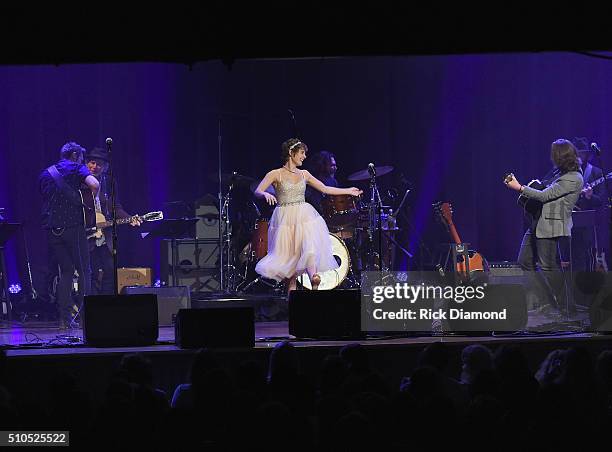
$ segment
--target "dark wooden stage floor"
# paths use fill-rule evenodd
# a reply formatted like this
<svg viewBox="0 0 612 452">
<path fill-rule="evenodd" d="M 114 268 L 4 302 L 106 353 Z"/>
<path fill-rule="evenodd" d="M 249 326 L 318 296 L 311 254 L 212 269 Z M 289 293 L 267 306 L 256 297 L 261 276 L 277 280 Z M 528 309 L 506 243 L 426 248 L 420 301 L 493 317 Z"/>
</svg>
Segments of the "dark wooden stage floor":
<svg viewBox="0 0 612 452">
<path fill-rule="evenodd" d="M 296 347 L 315 347 L 330 346 L 337 347 L 352 343 L 360 343 L 366 345 L 413 345 L 426 344 L 436 341 L 467 344 L 467 343 L 484 342 L 532 341 L 536 339 L 577 339 L 594 338 L 599 336 L 585 331 L 582 327 L 582 321 L 586 321 L 585 315 L 579 315 L 571 321 L 563 324 L 557 323 L 558 328 L 547 331 L 543 327 L 548 325 L 542 317 L 531 315 L 525 332 L 493 334 L 482 336 L 459 334 L 446 334 L 442 333 L 420 336 L 413 335 L 375 336 L 360 340 L 299 340 L 289 334 L 287 321 L 267 322 L 255 322 L 255 348 L 271 348 L 279 341 L 290 340 Z M 6 347 L 8 356 L 22 356 L 42 354 L 60 354 L 129 352 L 136 351 L 156 352 L 181 350 L 175 344 L 175 334 L 174 327 L 160 327 L 157 344 L 148 346 L 132 347 L 92 347 L 83 343 L 83 332 L 81 328 L 59 330 L 56 322 L 46 322 L 32 321 L 23 323 L 15 322 L 5 322 L 0 328 L 0 346 Z"/>
</svg>

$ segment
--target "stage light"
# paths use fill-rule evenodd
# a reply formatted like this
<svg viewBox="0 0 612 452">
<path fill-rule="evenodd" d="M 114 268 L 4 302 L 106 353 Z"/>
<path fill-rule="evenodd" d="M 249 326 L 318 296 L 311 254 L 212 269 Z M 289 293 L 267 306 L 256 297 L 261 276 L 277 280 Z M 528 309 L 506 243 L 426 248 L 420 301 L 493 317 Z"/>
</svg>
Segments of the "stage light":
<svg viewBox="0 0 612 452">
<path fill-rule="evenodd" d="M 9 286 L 8 291 L 12 294 L 17 294 L 21 292 L 22 290 L 22 289 L 21 285 L 17 283 L 18 284 L 13 284 Z"/>
<path fill-rule="evenodd" d="M 160 279 L 157 279 L 154 284 L 154 287 L 161 287 L 161 283 Z"/>
</svg>

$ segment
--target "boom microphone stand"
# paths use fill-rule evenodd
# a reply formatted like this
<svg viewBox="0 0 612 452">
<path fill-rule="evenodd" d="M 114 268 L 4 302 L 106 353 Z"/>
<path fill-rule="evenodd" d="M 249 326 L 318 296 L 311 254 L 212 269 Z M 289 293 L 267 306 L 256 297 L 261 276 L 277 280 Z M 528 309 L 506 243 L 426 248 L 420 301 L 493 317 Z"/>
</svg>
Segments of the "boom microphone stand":
<svg viewBox="0 0 612 452">
<path fill-rule="evenodd" d="M 376 169 L 373 163 L 369 163 L 368 167 L 368 171 L 370 175 L 370 199 L 369 214 L 368 237 L 368 247 L 370 255 L 368 265 L 372 271 L 375 267 L 375 259 L 372 257 L 374 249 L 373 238 L 374 229 L 378 226 L 378 257 L 379 269 L 382 278 L 383 265 L 382 258 L 382 203 L 376 182 Z"/>
<path fill-rule="evenodd" d="M 112 146 L 113 140 L 109 137 L 105 141 L 107 146 L 109 163 L 108 176 L 108 180 L 110 180 L 111 188 L 111 205 L 112 219 L 111 250 L 113 258 L 113 292 L 116 297 L 118 294 L 118 267 L 117 244 L 116 200 L 115 185 L 114 173 L 112 161 Z"/>
<path fill-rule="evenodd" d="M 218 122 L 218 238 L 219 260 L 219 277 L 220 291 L 224 292 L 224 271 L 223 240 L 222 225 L 223 219 L 222 211 L 223 209 L 222 181 L 221 170 L 221 148 L 222 144 L 221 125 L 221 120 L 219 117 Z"/>
</svg>

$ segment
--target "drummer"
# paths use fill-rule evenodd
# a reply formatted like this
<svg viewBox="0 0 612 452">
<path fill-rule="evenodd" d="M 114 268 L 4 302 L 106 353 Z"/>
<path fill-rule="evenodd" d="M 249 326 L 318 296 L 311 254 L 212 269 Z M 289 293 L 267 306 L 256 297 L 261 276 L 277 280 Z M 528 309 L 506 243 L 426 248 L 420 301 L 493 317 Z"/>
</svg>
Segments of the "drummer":
<svg viewBox="0 0 612 452">
<path fill-rule="evenodd" d="M 328 151 L 321 151 L 310 158 L 312 163 L 311 173 L 326 186 L 335 187 L 339 186 L 338 182 L 335 177 L 337 169 L 336 159 L 334 154 Z M 322 207 L 323 194 L 308 185 L 306 189 L 305 198 L 320 214 L 323 214 Z"/>
</svg>

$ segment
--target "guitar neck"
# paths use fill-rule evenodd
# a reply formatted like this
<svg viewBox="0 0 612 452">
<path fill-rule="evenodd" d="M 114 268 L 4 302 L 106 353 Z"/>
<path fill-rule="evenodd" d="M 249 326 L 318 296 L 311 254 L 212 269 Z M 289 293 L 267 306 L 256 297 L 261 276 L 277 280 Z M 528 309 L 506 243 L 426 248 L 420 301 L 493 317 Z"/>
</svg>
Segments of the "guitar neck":
<svg viewBox="0 0 612 452">
<path fill-rule="evenodd" d="M 129 223 L 134 219 L 139 217 L 140 216 L 136 215 L 134 216 L 118 219 L 114 222 L 118 225 Z M 113 225 L 113 221 L 106 221 L 97 225 L 98 227 L 103 228 L 109 227 Z"/>
<path fill-rule="evenodd" d="M 462 243 L 462 242 L 457 231 L 455 226 L 454 223 L 450 223 L 449 226 L 449 231 L 452 238 L 456 244 L 458 244 Z"/>
<path fill-rule="evenodd" d="M 603 176 L 587 184 L 586 183 L 587 187 L 582 190 L 584 192 L 591 188 L 595 187 L 606 181 L 606 179 L 612 177 L 612 173 L 610 173 L 605 176 Z"/>
</svg>

